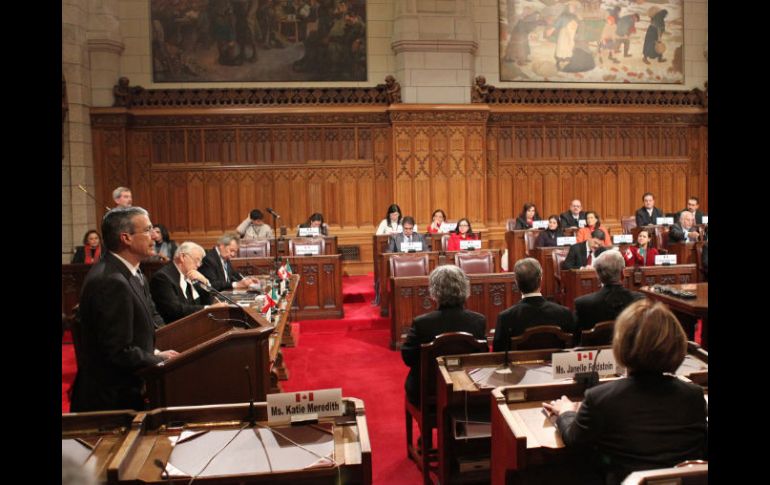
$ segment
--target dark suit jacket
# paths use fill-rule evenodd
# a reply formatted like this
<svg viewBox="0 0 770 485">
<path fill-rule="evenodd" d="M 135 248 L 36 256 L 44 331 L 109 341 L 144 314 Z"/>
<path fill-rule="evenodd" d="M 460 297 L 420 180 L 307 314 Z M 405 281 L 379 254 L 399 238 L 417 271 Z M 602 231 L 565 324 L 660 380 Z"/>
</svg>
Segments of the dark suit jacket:
<svg viewBox="0 0 770 485">
<path fill-rule="evenodd" d="M 567 270 L 572 269 L 579 269 L 587 264 L 587 242 L 584 242 L 571 245 L 569 251 L 565 259 L 562 263 L 561 269 Z"/>
<path fill-rule="evenodd" d="M 539 234 L 534 247 L 553 247 L 557 246 L 557 241 L 558 237 L 563 237 L 563 232 L 561 228 L 556 229 L 558 230 L 552 231 L 546 229 Z"/>
<path fill-rule="evenodd" d="M 681 242 L 687 242 L 687 231 L 682 227 L 680 223 L 674 223 L 670 228 L 668 235 L 668 243 Z M 689 231 L 698 232 L 694 225 Z"/>
<path fill-rule="evenodd" d="M 209 294 L 197 287 L 196 289 L 200 296 L 194 303 L 189 302 L 179 283 L 180 273 L 176 266 L 173 262 L 169 262 L 154 274 L 150 282 L 150 291 L 156 307 L 165 321 L 170 323 L 204 308 L 204 306 L 213 302 Z"/>
<path fill-rule="evenodd" d="M 564 412 L 557 418 L 557 426 L 567 447 L 586 448 L 595 445 L 598 449 L 603 463 L 608 463 L 609 483 L 618 483 L 631 471 L 670 467 L 680 462 L 691 459 L 706 459 L 707 440 L 706 404 L 701 387 L 661 374 L 636 374 L 629 377 L 596 386 L 586 391 L 584 399 L 578 412 Z"/>
<path fill-rule="evenodd" d="M 636 211 L 635 215 L 636 223 L 638 227 L 650 225 L 656 225 L 656 217 L 664 217 L 664 213 L 657 207 L 653 207 L 652 216 L 649 216 L 647 210 L 643 207 Z"/>
<path fill-rule="evenodd" d="M 388 252 L 401 252 L 401 245 L 404 241 L 404 236 L 402 233 L 398 233 L 391 236 L 390 241 L 388 248 Z M 422 242 L 422 251 L 429 251 L 430 247 L 426 239 L 421 233 L 412 232 L 412 242 Z"/>
<path fill-rule="evenodd" d="M 563 229 L 569 227 L 579 227 L 579 222 L 573 218 L 571 211 L 567 211 L 560 214 L 560 227 Z M 583 210 L 579 214 L 579 219 L 585 220 L 586 214 Z"/>
<path fill-rule="evenodd" d="M 592 328 L 596 323 L 609 320 L 614 320 L 621 311 L 627 306 L 634 301 L 644 298 L 644 295 L 638 292 L 631 291 L 620 285 L 608 285 L 593 293 L 576 298 L 574 302 L 575 308 L 575 318 L 577 327 L 575 336 L 579 339 L 580 331 Z"/>
<path fill-rule="evenodd" d="M 524 217 L 520 216 L 516 218 L 514 229 L 517 230 L 525 230 L 533 228 L 527 224 L 527 222 L 526 217 Z M 534 219 L 533 220 L 533 221 L 537 221 L 541 220 L 539 216 L 536 214 Z"/>
<path fill-rule="evenodd" d="M 419 404 L 420 386 L 420 346 L 424 343 L 428 343 L 434 340 L 440 334 L 450 332 L 467 332 L 479 339 L 484 339 L 486 330 L 486 319 L 484 315 L 469 310 L 465 310 L 461 307 L 440 307 L 438 310 L 418 316 L 413 321 L 412 326 L 409 330 L 401 350 L 403 361 L 410 369 L 405 382 L 406 397 L 415 405 Z"/>
<path fill-rule="evenodd" d="M 220 257 L 215 248 L 206 250 L 206 254 L 199 269 L 200 273 L 209 278 L 210 286 L 219 291 L 228 290 L 232 290 L 232 282 L 241 280 L 242 276 L 234 272 L 229 261 L 225 260 L 225 264 L 227 268 L 229 282 L 226 281 L 225 272 L 220 261 Z"/>
<path fill-rule="evenodd" d="M 696 224 L 702 224 L 703 212 L 697 209 L 694 215 Z M 686 208 L 681 211 L 678 212 L 680 213 L 675 214 L 675 217 L 678 217 L 681 212 L 687 210 Z"/>
<path fill-rule="evenodd" d="M 134 373 L 139 369 L 158 363 L 163 359 L 153 354 L 155 337 L 154 308 L 147 289 L 147 282 L 143 288 L 125 265 L 108 251 L 101 260 L 93 266 L 86 277 L 80 299 L 79 318 L 74 329 L 78 371 L 73 386 L 71 412 L 117 409 L 144 409 L 141 392 L 143 381 Z"/>
<path fill-rule="evenodd" d="M 534 326 L 551 324 L 560 326 L 565 331 L 573 333 L 575 329 L 575 325 L 573 316 L 569 309 L 556 303 L 550 302 L 541 296 L 524 298 L 518 303 L 500 313 L 498 316 L 493 344 L 493 352 L 510 350 L 510 338 L 522 334 L 526 329 Z"/>
</svg>

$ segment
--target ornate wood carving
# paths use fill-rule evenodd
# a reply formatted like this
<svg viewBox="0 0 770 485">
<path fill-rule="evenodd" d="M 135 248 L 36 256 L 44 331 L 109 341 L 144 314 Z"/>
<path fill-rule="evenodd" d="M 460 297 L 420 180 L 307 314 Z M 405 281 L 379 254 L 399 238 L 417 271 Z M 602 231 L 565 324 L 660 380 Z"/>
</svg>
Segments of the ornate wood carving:
<svg viewBox="0 0 770 485">
<path fill-rule="evenodd" d="M 492 104 L 558 105 L 579 106 L 648 106 L 705 107 L 704 101 L 708 98 L 697 88 L 690 91 L 654 90 L 566 89 L 542 89 L 498 88 L 489 92 L 486 97 L 486 103 Z"/>
</svg>

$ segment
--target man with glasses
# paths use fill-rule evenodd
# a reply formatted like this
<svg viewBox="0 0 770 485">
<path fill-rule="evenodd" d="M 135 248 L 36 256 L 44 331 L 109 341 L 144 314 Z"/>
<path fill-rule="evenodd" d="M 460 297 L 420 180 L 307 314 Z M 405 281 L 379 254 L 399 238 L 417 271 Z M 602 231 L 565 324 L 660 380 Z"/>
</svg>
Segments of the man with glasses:
<svg viewBox="0 0 770 485">
<path fill-rule="evenodd" d="M 144 409 L 144 402 L 142 394 L 143 381 L 136 371 L 176 356 L 177 352 L 170 349 L 155 350 L 155 322 L 162 321 L 151 300 L 148 287 L 139 268 L 140 262 L 153 254 L 154 243 L 150 235 L 153 227 L 146 210 L 139 207 L 116 207 L 104 216 L 101 228 L 104 243 L 108 251 L 91 269 L 84 282 L 77 319 L 73 327 L 77 361 L 77 373 L 73 386 L 71 412 L 122 409 Z"/>
<path fill-rule="evenodd" d="M 219 238 L 216 245 L 210 250 L 206 251 L 202 264 L 199 271 L 210 280 L 210 286 L 219 291 L 238 289 L 247 289 L 251 284 L 258 283 L 252 278 L 243 278 L 243 276 L 233 270 L 230 261 L 233 257 L 237 257 L 240 243 L 240 238 L 238 234 L 230 232 L 225 234 Z"/>
<path fill-rule="evenodd" d="M 167 264 L 154 274 L 150 282 L 150 291 L 154 302 L 159 312 L 165 321 L 170 323 L 204 308 L 211 307 L 227 306 L 226 303 L 215 302 L 212 296 L 205 291 L 194 286 L 193 282 L 200 281 L 208 285 L 210 281 L 198 271 L 206 251 L 196 243 L 187 241 L 181 244 L 176 251 L 171 264 Z"/>
<path fill-rule="evenodd" d="M 403 232 L 395 234 L 391 236 L 388 252 L 417 252 L 428 251 L 428 245 L 423 235 L 414 232 L 415 220 L 410 216 L 405 216 L 402 220 L 402 226 Z M 408 242 L 407 246 L 403 245 Z"/>
<path fill-rule="evenodd" d="M 580 221 L 582 221 L 584 226 L 585 224 L 586 213 L 582 209 L 582 204 L 580 200 L 576 199 L 571 202 L 569 210 L 560 214 L 560 225 L 562 229 L 570 227 L 581 227 Z"/>
</svg>

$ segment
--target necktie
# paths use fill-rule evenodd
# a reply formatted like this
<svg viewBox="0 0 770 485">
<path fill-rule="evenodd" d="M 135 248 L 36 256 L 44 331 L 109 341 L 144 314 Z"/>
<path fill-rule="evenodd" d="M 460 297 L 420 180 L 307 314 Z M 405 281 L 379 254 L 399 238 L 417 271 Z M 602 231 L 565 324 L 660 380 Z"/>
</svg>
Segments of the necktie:
<svg viewBox="0 0 770 485">
<path fill-rule="evenodd" d="M 230 280 L 229 275 L 229 263 L 226 259 L 222 259 L 225 280 L 228 284 Z"/>
<path fill-rule="evenodd" d="M 137 269 L 136 275 L 134 276 L 138 279 L 137 280 L 142 287 L 144 286 L 144 278 L 142 273 L 140 269 Z"/>
<path fill-rule="evenodd" d="M 590 255 L 589 253 L 586 264 L 587 266 L 591 266 L 592 262 L 592 252 Z"/>
<path fill-rule="evenodd" d="M 187 286 L 186 284 L 186 289 L 185 291 L 187 300 L 192 303 L 194 302 L 194 298 L 193 293 L 192 284 L 190 281 L 186 280 Z"/>
</svg>

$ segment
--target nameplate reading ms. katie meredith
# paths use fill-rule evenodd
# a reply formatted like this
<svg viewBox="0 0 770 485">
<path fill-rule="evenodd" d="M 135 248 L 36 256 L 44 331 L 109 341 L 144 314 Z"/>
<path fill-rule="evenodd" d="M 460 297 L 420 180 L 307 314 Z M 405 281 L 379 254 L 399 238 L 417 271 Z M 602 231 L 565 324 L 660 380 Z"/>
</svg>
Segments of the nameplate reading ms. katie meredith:
<svg viewBox="0 0 770 485">
<path fill-rule="evenodd" d="M 656 218 L 656 224 L 659 225 L 673 225 L 674 223 L 674 218 L 672 217 L 660 217 Z"/>
<path fill-rule="evenodd" d="M 295 418 L 317 419 L 322 417 L 341 416 L 344 410 L 341 395 L 341 388 L 271 394 L 267 395 L 268 423 L 288 422 Z"/>
<path fill-rule="evenodd" d="M 614 235 L 612 236 L 613 244 L 628 244 L 633 243 L 633 235 L 631 234 L 623 234 L 619 235 Z"/>
<path fill-rule="evenodd" d="M 572 245 L 576 244 L 576 237 L 574 236 L 567 236 L 563 237 L 557 237 L 557 246 L 561 246 Z"/>
<path fill-rule="evenodd" d="M 547 220 L 541 220 L 539 221 L 533 221 L 533 229 L 547 229 L 548 227 L 549 221 Z"/>
<path fill-rule="evenodd" d="M 702 223 L 704 224 L 708 224 L 708 217 L 709 216 L 705 215 L 703 216 L 702 217 Z"/>
<path fill-rule="evenodd" d="M 464 240 L 460 241 L 460 250 L 476 249 L 480 249 L 481 247 L 481 241 L 479 240 Z"/>
<path fill-rule="evenodd" d="M 559 352 L 552 354 L 552 371 L 554 380 L 561 379 L 572 378 L 577 373 L 596 371 L 601 376 L 621 374 L 622 369 L 617 366 L 611 349 L 604 349 L 598 353 L 597 359 L 597 349 L 588 349 L 590 350 Z"/>
<path fill-rule="evenodd" d="M 403 252 L 416 251 L 422 251 L 423 247 L 422 242 L 418 241 L 414 242 L 402 242 L 401 245 L 401 251 Z"/>
<path fill-rule="evenodd" d="M 677 265 L 677 254 L 667 254 L 665 255 L 655 255 L 655 265 Z"/>
<path fill-rule="evenodd" d="M 319 228 L 317 227 L 309 227 L 305 228 L 299 228 L 299 237 L 318 236 L 320 233 Z"/>
<path fill-rule="evenodd" d="M 295 254 L 302 255 L 319 255 L 320 249 L 319 245 L 309 245 L 295 244 Z"/>
<path fill-rule="evenodd" d="M 447 233 L 456 229 L 457 223 L 458 222 L 443 222 L 439 227 L 440 232 Z"/>
</svg>

